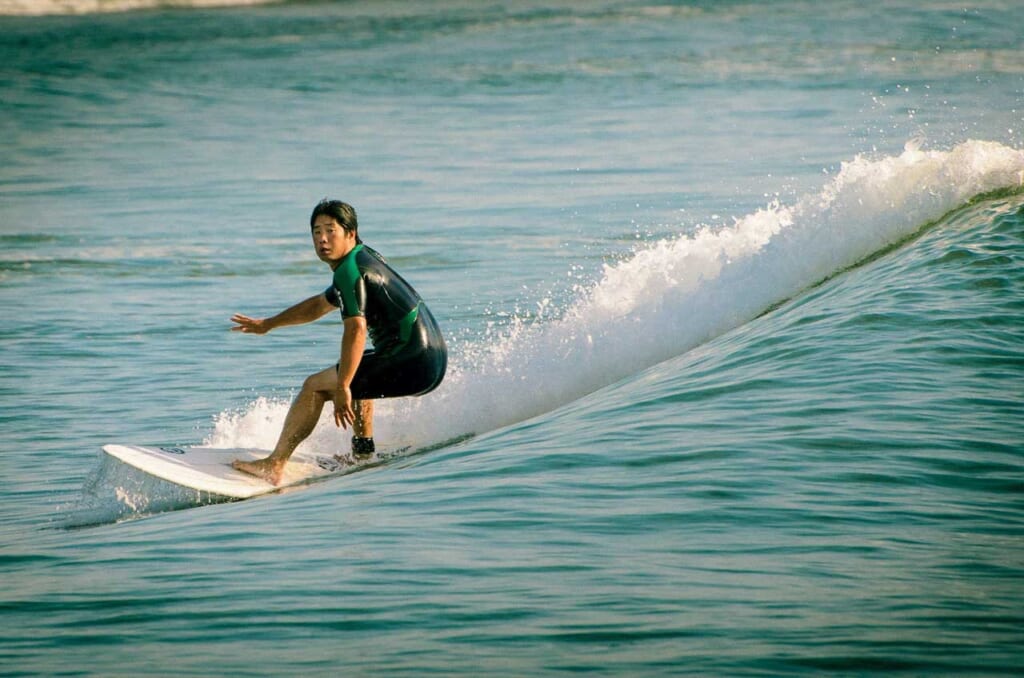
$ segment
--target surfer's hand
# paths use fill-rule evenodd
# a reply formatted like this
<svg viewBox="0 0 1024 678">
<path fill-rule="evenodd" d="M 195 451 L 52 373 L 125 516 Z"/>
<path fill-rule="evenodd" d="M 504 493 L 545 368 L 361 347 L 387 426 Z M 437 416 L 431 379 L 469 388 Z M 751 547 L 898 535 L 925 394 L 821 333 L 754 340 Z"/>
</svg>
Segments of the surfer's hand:
<svg viewBox="0 0 1024 678">
<path fill-rule="evenodd" d="M 345 428 L 354 423 L 355 416 L 351 391 L 348 387 L 340 387 L 333 393 L 334 415 L 334 419 L 337 426 Z"/>
<path fill-rule="evenodd" d="M 264 319 L 256 319 L 240 314 L 236 314 L 232 316 L 231 321 L 236 324 L 230 330 L 245 333 L 264 334 L 270 330 L 270 328 Z"/>
</svg>

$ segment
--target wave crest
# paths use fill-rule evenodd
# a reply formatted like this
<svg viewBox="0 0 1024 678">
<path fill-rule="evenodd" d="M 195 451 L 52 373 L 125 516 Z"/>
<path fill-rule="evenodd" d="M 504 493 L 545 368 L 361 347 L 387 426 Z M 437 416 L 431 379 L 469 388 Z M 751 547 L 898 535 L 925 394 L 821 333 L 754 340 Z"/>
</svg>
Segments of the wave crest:
<svg viewBox="0 0 1024 678">
<path fill-rule="evenodd" d="M 898 156 L 875 158 L 859 156 L 841 165 L 840 171 L 817 193 L 803 197 L 790 207 L 775 202 L 722 228 L 703 227 L 694 233 L 645 244 L 629 258 L 606 266 L 600 279 L 582 291 L 558 319 L 514 322 L 504 334 L 452 356 L 450 373 L 442 387 L 426 398 L 380 402 L 376 426 L 378 437 L 420 447 L 468 434 L 480 433 L 536 416 L 691 349 L 758 316 L 766 310 L 908 238 L 978 195 L 1002 189 L 1019 190 L 1024 184 L 1024 152 L 994 142 L 968 141 L 948 151 L 927 151 L 910 142 Z M 266 423 L 282 418 L 285 405 L 259 400 L 241 416 L 219 417 L 211 443 L 273 447 L 278 428 Z M 337 434 L 323 426 L 307 444 L 336 447 Z"/>
</svg>

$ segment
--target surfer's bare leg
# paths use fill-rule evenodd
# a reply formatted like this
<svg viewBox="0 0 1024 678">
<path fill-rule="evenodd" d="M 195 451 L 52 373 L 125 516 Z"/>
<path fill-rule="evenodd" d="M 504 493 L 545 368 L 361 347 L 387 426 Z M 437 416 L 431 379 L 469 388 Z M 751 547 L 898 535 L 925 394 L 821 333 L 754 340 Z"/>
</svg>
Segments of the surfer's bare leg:
<svg viewBox="0 0 1024 678">
<path fill-rule="evenodd" d="M 266 458 L 253 461 L 236 460 L 232 465 L 236 469 L 265 479 L 275 485 L 279 483 L 288 460 L 298 445 L 312 433 L 320 418 L 324 405 L 332 400 L 333 392 L 337 385 L 337 377 L 335 368 L 331 367 L 307 378 L 300 392 L 291 405 L 274 451 Z"/>
<path fill-rule="evenodd" d="M 366 438 L 373 438 L 373 424 L 374 400 L 360 400 L 355 402 L 354 413 L 355 411 L 355 417 L 352 428 L 355 436 Z"/>
</svg>

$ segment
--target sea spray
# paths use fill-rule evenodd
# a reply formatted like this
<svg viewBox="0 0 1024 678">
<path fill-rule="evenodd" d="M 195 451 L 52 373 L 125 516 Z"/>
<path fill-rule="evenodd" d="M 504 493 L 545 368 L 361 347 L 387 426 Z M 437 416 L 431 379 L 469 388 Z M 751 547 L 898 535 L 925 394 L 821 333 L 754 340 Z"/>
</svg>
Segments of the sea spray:
<svg viewBox="0 0 1024 678">
<path fill-rule="evenodd" d="M 246 408 L 241 410 L 224 411 L 214 418 L 214 432 L 204 441 L 204 445 L 217 448 L 245 448 L 268 449 L 273 447 L 282 428 L 289 403 L 283 400 L 259 397 Z"/>
<path fill-rule="evenodd" d="M 606 265 L 600 279 L 581 292 L 558 319 L 512 323 L 504 335 L 451 356 L 449 375 L 440 389 L 426 397 L 379 402 L 375 428 L 379 440 L 420 447 L 468 434 L 487 431 L 541 414 L 699 345 L 756 317 L 767 309 L 905 239 L 978 194 L 1024 185 L 1024 152 L 991 142 L 968 141 L 948 151 L 926 151 L 910 143 L 899 156 L 876 158 L 860 156 L 845 164 L 819 193 L 806 196 L 791 206 L 773 203 L 722 228 L 702 227 L 694 233 L 647 243 L 626 260 Z M 208 445 L 273 447 L 287 405 L 259 399 L 245 412 L 219 417 Z M 328 452 L 348 444 L 326 416 L 306 444 Z"/>
</svg>

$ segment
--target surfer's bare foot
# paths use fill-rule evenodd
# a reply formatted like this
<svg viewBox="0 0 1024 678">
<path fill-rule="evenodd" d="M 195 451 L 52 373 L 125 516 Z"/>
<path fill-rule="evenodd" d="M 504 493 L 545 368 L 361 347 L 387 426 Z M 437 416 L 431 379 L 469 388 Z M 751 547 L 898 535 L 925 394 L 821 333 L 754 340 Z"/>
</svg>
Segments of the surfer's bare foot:
<svg viewBox="0 0 1024 678">
<path fill-rule="evenodd" d="M 284 464 L 276 462 L 273 458 L 268 458 L 252 461 L 234 460 L 231 466 L 235 469 L 265 480 L 274 485 L 278 485 L 283 474 L 284 468 Z"/>
</svg>

